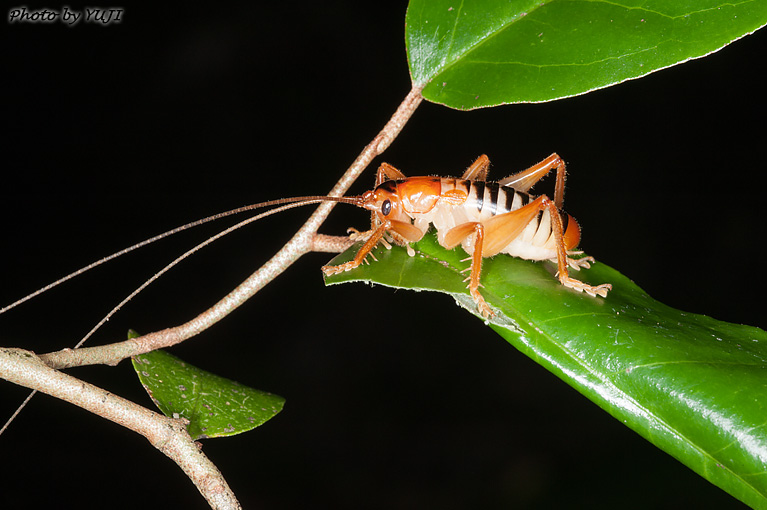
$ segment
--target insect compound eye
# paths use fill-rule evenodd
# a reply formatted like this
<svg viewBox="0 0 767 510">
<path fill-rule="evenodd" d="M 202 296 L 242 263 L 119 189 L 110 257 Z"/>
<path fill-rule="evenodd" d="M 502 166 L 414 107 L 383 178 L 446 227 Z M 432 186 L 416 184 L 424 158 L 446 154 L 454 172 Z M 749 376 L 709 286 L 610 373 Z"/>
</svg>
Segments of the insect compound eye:
<svg viewBox="0 0 767 510">
<path fill-rule="evenodd" d="M 392 207 L 390 199 L 386 199 L 382 204 L 381 208 L 381 212 L 384 216 L 388 216 L 390 214 Z"/>
</svg>

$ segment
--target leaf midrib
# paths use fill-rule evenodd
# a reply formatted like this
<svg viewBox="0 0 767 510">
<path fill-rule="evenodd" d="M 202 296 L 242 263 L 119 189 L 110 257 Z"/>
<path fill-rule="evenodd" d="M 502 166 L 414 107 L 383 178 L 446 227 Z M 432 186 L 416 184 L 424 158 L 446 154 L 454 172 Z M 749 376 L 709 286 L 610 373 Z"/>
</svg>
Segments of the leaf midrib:
<svg viewBox="0 0 767 510">
<path fill-rule="evenodd" d="M 645 406 L 639 404 L 636 399 L 627 393 L 604 374 L 597 371 L 588 363 L 554 337 L 539 328 L 524 327 L 537 323 L 521 311 L 515 308 L 516 318 L 510 318 L 523 328 L 529 338 L 535 336 L 547 340 L 556 347 L 572 361 L 578 365 L 592 378 L 611 390 L 609 394 L 620 397 L 622 402 L 630 403 L 639 412 L 633 413 L 638 416 L 646 416 L 649 421 L 672 436 L 677 438 L 699 454 L 703 458 L 708 459 L 708 463 L 717 465 L 729 472 L 736 479 L 755 493 L 760 499 L 766 498 L 758 489 L 729 467 L 717 461 L 711 452 L 707 451 Z M 562 373 L 566 374 L 574 380 L 583 380 L 583 378 L 575 376 L 572 370 L 560 363 L 556 363 L 553 357 L 545 357 L 548 362 Z M 506 301 L 493 292 L 486 290 L 482 293 L 487 297 L 493 296 L 492 302 L 500 303 Z M 438 264 L 437 259 L 433 254 L 426 254 L 429 262 Z M 455 273 L 460 275 L 460 269 L 449 262 L 447 264 Z M 618 406 L 614 400 L 610 402 L 610 407 L 626 409 L 625 405 Z M 534 349 L 529 339 L 526 346 L 532 351 Z M 497 327 L 507 329 L 503 324 L 493 324 Z M 538 358 L 543 357 L 539 352 L 534 352 Z M 706 464 L 701 467 L 707 469 Z M 603 395 L 602 391 L 597 394 Z M 584 386 L 593 386 L 589 384 Z"/>
<path fill-rule="evenodd" d="M 467 46 L 463 52 L 452 53 L 457 28 L 460 23 L 460 14 L 463 8 L 464 2 L 462 1 L 456 13 L 456 19 L 451 31 L 451 38 L 446 50 L 446 58 L 437 66 L 435 66 L 434 71 L 428 79 L 424 82 L 415 85 L 425 86 L 444 71 L 449 69 L 462 59 L 462 57 L 470 53 L 478 46 L 484 44 L 489 40 L 493 38 L 508 27 L 544 6 L 557 0 L 544 0 L 523 15 L 518 16 L 501 25 L 484 37 L 479 37 L 474 43 Z"/>
<path fill-rule="evenodd" d="M 725 6 L 736 7 L 743 4 L 752 3 L 753 0 L 748 0 L 741 2 L 725 2 L 714 7 L 688 12 L 683 15 L 673 16 L 640 6 L 628 6 L 620 3 L 603 0 L 544 0 L 523 14 L 519 15 L 500 25 L 483 36 L 477 38 L 473 43 L 466 46 L 463 51 L 453 53 L 455 37 L 460 24 L 461 14 L 465 2 L 462 0 L 457 10 L 455 19 L 450 35 L 450 39 L 445 52 L 445 58 L 436 66 L 426 81 L 416 85 L 425 86 L 432 82 L 434 78 L 458 64 L 479 46 L 484 45 L 516 23 L 521 21 L 531 14 L 546 6 L 555 2 L 573 1 L 593 3 L 601 3 L 621 8 L 630 11 L 642 11 L 668 19 L 673 20 L 715 10 Z M 586 66 L 598 64 L 610 60 L 616 60 L 655 49 L 657 45 L 650 48 L 644 48 L 636 52 L 581 64 L 567 63 L 552 65 L 539 65 L 522 62 L 492 62 L 496 64 L 513 64 L 537 67 L 541 68 L 545 67 Z M 471 61 L 476 64 L 482 61 Z"/>
</svg>

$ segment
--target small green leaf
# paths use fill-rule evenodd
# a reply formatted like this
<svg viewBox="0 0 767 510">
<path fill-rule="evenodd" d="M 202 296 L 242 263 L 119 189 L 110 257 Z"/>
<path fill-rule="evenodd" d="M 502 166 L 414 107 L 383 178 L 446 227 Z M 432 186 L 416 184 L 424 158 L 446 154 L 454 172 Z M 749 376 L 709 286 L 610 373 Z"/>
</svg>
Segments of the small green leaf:
<svg viewBox="0 0 767 510">
<path fill-rule="evenodd" d="M 133 357 L 132 362 L 142 384 L 159 409 L 167 416 L 187 418 L 190 422 L 187 428 L 193 439 L 230 436 L 250 430 L 264 423 L 281 411 L 284 404 L 282 397 L 247 387 L 192 366 L 161 350 L 157 350 Z"/>
<path fill-rule="evenodd" d="M 496 0 L 410 0 L 406 18 L 406 43 L 413 84 L 425 86 L 422 93 L 425 99 L 459 109 L 470 109 L 509 103 L 548 101 L 584 93 L 645 75 L 654 71 L 709 54 L 767 24 L 767 2 L 755 0 L 732 2 L 721 0 L 679 0 L 611 2 L 588 0 L 529 0 L 500 2 Z"/>
<path fill-rule="evenodd" d="M 554 264 L 531 262 L 500 254 L 483 262 L 482 293 L 499 314 L 488 323 L 501 336 L 644 437 L 738 499 L 754 507 L 767 508 L 767 333 L 760 329 L 721 322 L 708 317 L 677 311 L 656 301 L 620 273 L 599 262 L 587 270 L 573 272 L 575 277 L 593 284 L 612 283 L 613 289 L 606 298 L 595 298 L 564 288 L 553 276 Z M 460 271 L 469 266 L 462 248 L 449 251 L 439 246 L 433 233 L 415 245 L 417 256 L 409 257 L 403 248 L 375 249 L 376 262 L 326 279 L 328 285 L 348 281 L 368 281 L 399 288 L 445 292 L 476 313 Z M 329 263 L 333 265 L 352 259 L 358 247 L 353 247 Z"/>
</svg>

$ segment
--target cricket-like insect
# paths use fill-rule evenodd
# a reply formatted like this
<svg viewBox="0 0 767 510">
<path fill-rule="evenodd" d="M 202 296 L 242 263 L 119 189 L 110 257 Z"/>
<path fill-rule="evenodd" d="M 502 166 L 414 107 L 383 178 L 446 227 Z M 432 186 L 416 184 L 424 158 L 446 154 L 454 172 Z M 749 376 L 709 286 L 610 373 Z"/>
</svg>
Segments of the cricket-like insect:
<svg viewBox="0 0 767 510">
<path fill-rule="evenodd" d="M 226 233 L 245 224 L 290 208 L 327 201 L 351 204 L 372 211 L 371 229 L 364 232 L 353 230 L 352 239 L 364 242 L 352 261 L 336 266 L 325 266 L 321 269 L 327 276 L 354 269 L 364 262 L 379 241 L 388 247 L 391 242 L 407 247 L 409 255 L 415 255 L 409 243 L 420 241 L 432 224 L 436 227 L 439 244 L 450 250 L 460 244 L 470 256 L 471 263 L 468 289 L 481 314 L 487 318 L 493 313 L 479 291 L 482 259 L 501 253 L 532 260 L 551 260 L 557 263 L 559 280 L 564 286 L 596 296 L 606 297 L 610 284 L 592 286 L 569 276 L 568 266 L 576 270 L 590 267 L 593 257 L 569 258 L 582 252 L 572 251 L 580 241 L 580 229 L 573 217 L 562 211 L 565 180 L 565 163 L 556 153 L 528 169 L 496 182 L 486 182 L 490 159 L 483 154 L 469 167 L 460 179 L 431 176 L 423 177 L 408 177 L 388 163 L 382 163 L 377 172 L 375 188 L 358 196 L 341 197 L 315 196 L 285 198 L 246 206 L 190 223 L 159 235 L 113 254 L 68 275 L 1 309 L 0 314 L 68 280 L 117 257 L 178 232 L 210 221 L 237 213 L 272 206 L 279 206 L 230 228 L 187 253 L 156 276 L 165 271 L 179 260 Z M 543 195 L 534 197 L 526 192 L 554 167 L 556 171 L 554 201 Z"/>
<path fill-rule="evenodd" d="M 389 164 L 383 162 L 377 173 L 375 189 L 356 197 L 356 205 L 372 211 L 371 229 L 366 232 L 354 232 L 353 237 L 365 241 L 353 260 L 338 266 L 323 266 L 323 273 L 330 275 L 354 269 L 362 263 L 378 243 L 385 240 L 409 247 L 408 243 L 419 241 L 433 224 L 437 232 L 438 243 L 450 250 L 460 244 L 470 257 L 471 262 L 468 289 L 481 314 L 485 317 L 494 314 L 479 291 L 482 259 L 503 253 L 526 259 L 556 261 L 558 270 L 557 276 L 562 285 L 592 295 L 605 297 L 612 287 L 609 283 L 593 286 L 568 276 L 568 266 L 576 270 L 590 267 L 593 257 L 574 259 L 568 256 L 583 253 L 574 251 L 580 240 L 580 228 L 573 217 L 562 211 L 565 180 L 565 163 L 556 153 L 528 169 L 496 182 L 486 182 L 490 159 L 483 154 L 469 167 L 461 178 L 425 177 L 408 177 Z M 526 192 L 553 168 L 557 168 L 554 201 L 543 195 L 534 197 Z"/>
<path fill-rule="evenodd" d="M 1 309 L 1 314 L 95 267 L 136 249 L 186 229 L 237 213 L 272 206 L 279 206 L 244 221 L 205 241 L 172 262 L 118 305 L 78 343 L 77 348 L 125 303 L 176 263 L 205 245 L 233 230 L 258 219 L 292 208 L 319 202 L 331 201 L 355 205 L 372 211 L 371 229 L 365 232 L 353 230 L 352 239 L 365 242 L 352 260 L 338 266 L 325 266 L 321 269 L 327 276 L 354 269 L 364 262 L 379 241 L 389 247 L 389 241 L 406 247 L 411 256 L 416 254 L 408 244 L 421 240 L 432 224 L 436 227 L 439 244 L 450 250 L 460 244 L 470 257 L 469 291 L 481 314 L 486 317 L 494 314 L 479 291 L 482 259 L 503 253 L 526 259 L 556 261 L 559 281 L 565 286 L 592 295 L 605 297 L 612 287 L 609 283 L 593 286 L 568 276 L 568 266 L 576 270 L 590 267 L 593 257 L 569 258 L 582 252 L 572 251 L 580 241 L 580 229 L 573 217 L 562 211 L 565 180 L 565 163 L 556 153 L 552 155 L 528 169 L 496 182 L 486 182 L 490 160 L 483 154 L 469 167 L 460 179 L 431 176 L 409 178 L 389 164 L 383 163 L 377 172 L 375 188 L 358 196 L 345 197 L 315 196 L 284 198 L 243 207 L 202 219 L 166 232 L 108 256 L 66 276 Z M 556 172 L 554 201 L 543 195 L 534 197 L 527 193 L 534 184 L 554 168 Z M 11 418 L 0 431 L 10 424 Z"/>
</svg>

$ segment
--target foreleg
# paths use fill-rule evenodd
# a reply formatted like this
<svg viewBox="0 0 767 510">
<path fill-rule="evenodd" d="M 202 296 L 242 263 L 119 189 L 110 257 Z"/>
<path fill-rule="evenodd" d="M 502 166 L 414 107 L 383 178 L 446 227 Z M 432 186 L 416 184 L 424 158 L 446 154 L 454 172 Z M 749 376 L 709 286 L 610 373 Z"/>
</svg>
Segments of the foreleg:
<svg viewBox="0 0 767 510">
<path fill-rule="evenodd" d="M 391 228 L 391 222 L 387 220 L 379 225 L 372 233 L 357 253 L 353 260 L 337 266 L 323 266 L 322 270 L 325 275 L 328 276 L 357 268 L 366 258 L 382 238 L 387 229 Z"/>
</svg>

